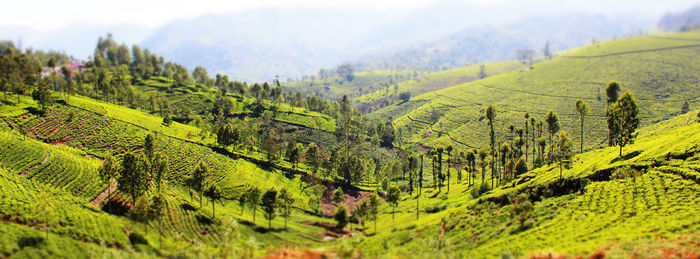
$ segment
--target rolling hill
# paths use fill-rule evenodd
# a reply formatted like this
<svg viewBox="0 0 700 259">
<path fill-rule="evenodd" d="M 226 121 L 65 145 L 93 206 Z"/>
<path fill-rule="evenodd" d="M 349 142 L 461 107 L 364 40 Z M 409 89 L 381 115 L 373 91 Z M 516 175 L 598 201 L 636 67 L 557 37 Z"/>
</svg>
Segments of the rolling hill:
<svg viewBox="0 0 700 259">
<path fill-rule="evenodd" d="M 578 98 L 590 103 L 591 111 L 585 122 L 584 148 L 588 149 L 606 146 L 607 131 L 605 121 L 605 88 L 609 81 L 619 81 L 623 91 L 631 90 L 639 101 L 643 125 L 650 125 L 679 113 L 686 100 L 691 108 L 697 108 L 700 90 L 697 72 L 700 67 L 698 56 L 700 52 L 700 33 L 696 31 L 684 33 L 653 35 L 613 40 L 566 52 L 562 57 L 536 64 L 529 68 L 466 83 L 417 96 L 407 102 L 387 107 L 374 112 L 380 116 L 393 117 L 395 127 L 404 129 L 405 140 L 434 147 L 452 145 L 459 149 L 482 148 L 487 147 L 488 132 L 486 128 L 485 111 L 487 106 L 493 104 L 497 111 L 497 136 L 508 135 L 508 125 L 524 128 L 524 114 L 529 113 L 538 120 L 543 120 L 546 113 L 551 109 L 559 115 L 561 124 L 574 138 L 574 144 L 579 140 L 579 117 L 574 108 L 574 103 Z"/>
</svg>

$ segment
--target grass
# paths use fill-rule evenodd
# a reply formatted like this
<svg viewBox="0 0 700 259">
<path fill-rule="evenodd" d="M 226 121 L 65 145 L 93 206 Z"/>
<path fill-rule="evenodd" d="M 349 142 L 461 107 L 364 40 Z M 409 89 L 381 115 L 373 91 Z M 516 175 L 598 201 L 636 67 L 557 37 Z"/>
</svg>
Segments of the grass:
<svg viewBox="0 0 700 259">
<path fill-rule="evenodd" d="M 425 93 L 461 84 L 462 83 L 479 79 L 480 69 L 481 65 L 472 65 L 469 66 L 431 73 L 419 77 L 414 79 L 398 83 L 398 89 L 390 88 L 386 88 L 364 95 L 354 100 L 360 103 L 373 103 L 399 94 L 403 92 L 410 92 L 412 96 L 416 96 Z M 517 61 L 506 61 L 502 62 L 488 63 L 483 65 L 486 76 L 491 76 L 523 68 L 526 66 Z"/>
<path fill-rule="evenodd" d="M 623 91 L 630 90 L 639 101 L 641 125 L 648 126 L 678 114 L 684 101 L 688 101 L 691 109 L 697 109 L 700 92 L 697 74 L 700 64 L 698 57 L 700 47 L 695 39 L 700 39 L 700 32 L 691 32 L 619 39 L 586 47 L 562 57 L 536 64 L 529 71 L 514 71 L 416 96 L 410 102 L 391 106 L 375 112 L 378 116 L 393 117 L 395 128 L 402 128 L 406 140 L 434 147 L 452 145 L 459 149 L 487 147 L 488 133 L 485 112 L 487 106 L 493 104 L 496 109 L 496 133 L 499 140 L 508 137 L 508 125 L 524 128 L 524 114 L 528 112 L 539 120 L 543 120 L 546 113 L 551 109 L 559 115 L 560 125 L 571 134 L 574 143 L 579 143 L 579 117 L 574 108 L 575 99 L 582 99 L 589 103 L 591 110 L 585 121 L 584 149 L 588 150 L 604 146 L 606 142 L 607 132 L 604 115 L 606 84 L 612 80 L 620 81 Z M 687 38 L 690 40 L 667 39 L 665 38 Z"/>
<path fill-rule="evenodd" d="M 616 147 L 599 149 L 577 155 L 573 167 L 564 170 L 563 177 L 569 181 L 590 182 L 581 189 L 573 189 L 561 193 L 549 191 L 564 187 L 560 185 L 558 165 L 546 166 L 530 171 L 531 179 L 515 186 L 510 181 L 478 198 L 471 197 L 469 185 L 453 182 L 449 194 L 439 193 L 433 188 L 425 189 L 418 201 L 420 205 L 420 219 L 416 220 L 416 197 L 405 195 L 397 207 L 394 220 L 390 214 L 391 208 L 384 204 L 378 224 L 378 234 L 360 240 L 357 246 L 367 255 L 409 257 L 498 257 L 505 253 L 520 256 L 551 252 L 586 256 L 611 245 L 619 248 L 616 253 L 631 254 L 642 239 L 657 243 L 700 231 L 700 220 L 695 216 L 700 210 L 692 204 L 700 203 L 700 185 L 691 177 L 676 172 L 697 172 L 700 159 L 700 126 L 692 116 L 682 115 L 655 126 L 640 129 L 640 138 L 633 144 L 625 148 L 625 154 L 635 154 L 630 158 L 619 160 Z M 536 209 L 523 229 L 511 216 L 508 198 L 519 193 L 529 193 Z M 428 208 L 445 203 L 446 209 L 428 214 Z M 651 250 L 646 256 L 656 257 L 657 250 Z M 369 232 L 374 233 L 373 223 L 369 223 Z"/>
</svg>

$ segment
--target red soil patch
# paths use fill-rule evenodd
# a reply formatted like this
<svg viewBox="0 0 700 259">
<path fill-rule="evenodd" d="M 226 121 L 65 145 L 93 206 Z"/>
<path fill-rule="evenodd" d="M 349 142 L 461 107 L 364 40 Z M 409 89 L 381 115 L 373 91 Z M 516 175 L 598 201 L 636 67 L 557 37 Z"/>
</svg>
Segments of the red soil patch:
<svg viewBox="0 0 700 259">
<path fill-rule="evenodd" d="M 301 223 L 303 224 L 313 226 L 321 227 L 327 229 L 326 231 L 321 231 L 314 234 L 314 236 L 318 236 L 323 238 L 325 240 L 342 237 L 347 237 L 352 235 L 353 231 L 348 228 L 337 228 L 335 224 L 331 223 L 323 222 L 316 222 L 307 221 Z"/>
<path fill-rule="evenodd" d="M 281 250 L 269 252 L 266 256 L 262 257 L 265 259 L 283 259 L 281 258 L 290 259 L 313 259 L 332 258 L 332 256 L 323 252 L 318 251 L 306 250 L 301 250 L 290 248 L 286 248 Z"/>
<path fill-rule="evenodd" d="M 90 202 L 93 206 L 100 207 L 101 202 L 108 197 L 109 194 L 114 192 L 115 191 L 117 186 L 117 182 L 115 180 L 109 187 L 104 190 L 96 197 L 92 200 Z"/>
<path fill-rule="evenodd" d="M 350 213 L 355 209 L 362 200 L 372 195 L 372 191 L 366 191 L 355 188 L 342 187 L 345 195 L 344 203 Z M 339 187 L 335 185 L 330 185 L 326 190 L 323 195 L 321 199 L 321 210 L 325 216 L 332 216 L 336 210 L 337 206 L 331 199 L 333 192 Z"/>
</svg>

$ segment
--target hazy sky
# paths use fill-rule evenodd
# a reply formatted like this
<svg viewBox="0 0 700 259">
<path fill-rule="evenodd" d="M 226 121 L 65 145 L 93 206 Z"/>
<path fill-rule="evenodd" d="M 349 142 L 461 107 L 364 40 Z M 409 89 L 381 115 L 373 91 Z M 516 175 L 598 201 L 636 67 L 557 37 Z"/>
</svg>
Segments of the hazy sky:
<svg viewBox="0 0 700 259">
<path fill-rule="evenodd" d="M 118 24 L 131 23 L 151 27 L 157 27 L 175 19 L 190 18 L 209 13 L 227 13 L 265 7 L 289 7 L 298 6 L 350 8 L 354 7 L 401 11 L 411 10 L 437 3 L 442 0 L 230 0 L 226 1 L 212 0 L 126 0 L 117 1 L 75 0 L 47 1 L 43 0 L 3 0 L 0 6 L 0 26 L 24 26 L 41 30 L 57 29 L 75 23 L 106 24 Z M 620 12 L 659 16 L 668 11 L 677 11 L 685 9 L 695 4 L 700 4 L 700 0 L 527 0 L 449 0 L 481 5 L 501 5 L 505 8 L 512 6 L 521 10 L 525 14 L 533 15 L 539 13 L 568 12 L 613 13 Z"/>
</svg>

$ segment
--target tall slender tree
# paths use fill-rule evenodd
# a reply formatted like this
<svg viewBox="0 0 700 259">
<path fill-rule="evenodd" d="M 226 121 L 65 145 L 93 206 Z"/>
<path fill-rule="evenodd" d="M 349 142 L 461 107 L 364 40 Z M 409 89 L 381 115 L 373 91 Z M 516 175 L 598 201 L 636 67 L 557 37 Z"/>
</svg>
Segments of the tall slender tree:
<svg viewBox="0 0 700 259">
<path fill-rule="evenodd" d="M 488 124 L 490 128 L 490 140 L 491 154 L 492 160 L 491 158 L 492 184 L 492 189 L 494 185 L 495 165 L 494 167 L 495 149 L 495 138 L 494 122 L 496 115 L 496 111 L 493 105 L 489 105 L 486 111 L 486 116 L 488 120 Z M 482 182 L 483 180 L 483 175 L 482 177 Z"/>
<path fill-rule="evenodd" d="M 583 153 L 584 131 L 584 118 L 589 111 L 589 109 L 588 104 L 584 101 L 580 99 L 578 99 L 575 104 L 576 106 L 576 111 L 579 113 L 580 117 L 580 153 Z"/>
<path fill-rule="evenodd" d="M 277 191 L 272 188 L 268 190 L 263 194 L 261 203 L 265 218 L 268 220 L 268 229 L 271 229 L 271 220 L 275 218 L 276 214 L 276 209 L 278 204 L 277 197 Z"/>
<path fill-rule="evenodd" d="M 560 127 L 558 118 L 556 113 L 551 110 L 547 114 L 546 118 L 547 126 L 547 130 L 549 134 L 550 155 L 550 159 L 548 160 L 551 160 L 553 154 L 553 150 L 554 146 L 553 145 L 552 140 L 555 134 L 559 132 Z"/>
</svg>

